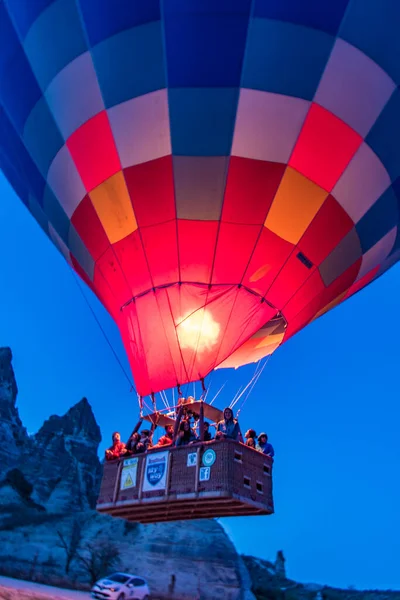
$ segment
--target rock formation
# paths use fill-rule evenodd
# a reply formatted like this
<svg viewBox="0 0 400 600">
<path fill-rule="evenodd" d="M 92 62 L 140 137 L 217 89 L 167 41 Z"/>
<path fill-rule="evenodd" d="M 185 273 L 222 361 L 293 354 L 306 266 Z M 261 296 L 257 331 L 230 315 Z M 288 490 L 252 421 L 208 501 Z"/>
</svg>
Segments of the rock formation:
<svg viewBox="0 0 400 600">
<path fill-rule="evenodd" d="M 278 571 L 276 567 L 277 562 L 274 563 L 250 556 L 243 556 L 243 560 L 252 580 L 252 588 L 257 600 L 400 600 L 400 592 L 388 590 L 389 591 L 373 590 L 368 591 L 362 590 L 342 589 L 316 584 L 302 584 L 288 578 L 282 573 L 278 560 Z M 284 557 L 282 555 L 279 560 Z M 277 559 L 280 553 L 278 552 Z"/>
<path fill-rule="evenodd" d="M 58 512 L 89 509 L 95 506 L 101 475 L 101 467 L 97 452 L 102 437 L 88 400 L 84 398 L 74 406 L 63 416 L 51 416 L 35 435 L 29 437 L 21 422 L 16 405 L 17 387 L 11 362 L 12 354 L 10 348 L 1 348 L 0 354 L 0 476 L 16 466 L 33 485 L 32 500 L 45 507 L 47 511 Z"/>
<path fill-rule="evenodd" d="M 101 440 L 101 434 L 87 399 L 83 398 L 79 403 L 74 406 L 63 416 L 51 416 L 32 438 L 33 451 L 29 457 L 25 457 L 25 462 L 21 469 L 27 477 L 34 481 L 35 487 L 34 499 L 45 505 L 46 509 L 53 512 L 69 511 L 89 509 L 95 507 L 101 475 L 101 466 L 97 454 L 98 447 Z"/>
<path fill-rule="evenodd" d="M 12 360 L 12 354 L 10 348 L 0 348 L 0 463 L 2 469 L 14 466 L 20 458 L 23 449 L 28 440 L 27 432 L 22 425 L 16 405 L 16 401 L 18 390 L 11 362 Z"/>
<path fill-rule="evenodd" d="M 277 553 L 275 563 L 275 571 L 277 575 L 283 578 L 286 578 L 285 560 L 286 560 L 281 550 L 280 549 Z"/>
</svg>

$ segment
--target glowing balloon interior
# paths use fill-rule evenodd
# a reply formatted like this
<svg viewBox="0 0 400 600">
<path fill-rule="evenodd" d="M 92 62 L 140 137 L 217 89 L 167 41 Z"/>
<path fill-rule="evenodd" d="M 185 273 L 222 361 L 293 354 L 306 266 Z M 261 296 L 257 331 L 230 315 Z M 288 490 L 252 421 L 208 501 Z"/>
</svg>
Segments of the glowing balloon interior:
<svg viewBox="0 0 400 600">
<path fill-rule="evenodd" d="M 201 308 L 196 311 L 188 314 L 177 322 L 176 327 L 180 345 L 182 349 L 190 348 L 200 353 L 211 350 L 218 343 L 218 339 L 221 331 L 220 325 L 213 319 L 212 315 L 208 309 Z"/>
</svg>

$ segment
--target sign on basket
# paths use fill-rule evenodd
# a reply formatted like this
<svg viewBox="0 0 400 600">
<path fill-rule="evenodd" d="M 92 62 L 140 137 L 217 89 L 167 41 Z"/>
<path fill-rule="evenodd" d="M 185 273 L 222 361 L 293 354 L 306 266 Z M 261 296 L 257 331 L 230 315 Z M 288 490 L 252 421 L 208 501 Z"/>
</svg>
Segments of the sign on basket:
<svg viewBox="0 0 400 600">
<path fill-rule="evenodd" d="M 210 467 L 201 467 L 199 471 L 199 480 L 202 481 L 208 481 L 210 478 L 210 471 L 211 471 Z"/>
<path fill-rule="evenodd" d="M 214 450 L 210 448 L 204 452 L 202 459 L 202 462 L 205 467 L 211 467 L 214 463 L 216 459 L 216 454 Z"/>
<path fill-rule="evenodd" d="M 193 452 L 195 453 L 189 453 L 187 457 L 187 467 L 197 466 L 197 452 Z"/>
<path fill-rule="evenodd" d="M 125 490 L 136 486 L 138 461 L 137 456 L 136 458 L 126 459 L 123 464 L 123 468 L 121 474 L 120 490 Z"/>
<path fill-rule="evenodd" d="M 146 455 L 146 459 L 145 472 L 143 482 L 143 491 L 163 490 L 166 488 L 169 456 L 169 451 Z"/>
</svg>

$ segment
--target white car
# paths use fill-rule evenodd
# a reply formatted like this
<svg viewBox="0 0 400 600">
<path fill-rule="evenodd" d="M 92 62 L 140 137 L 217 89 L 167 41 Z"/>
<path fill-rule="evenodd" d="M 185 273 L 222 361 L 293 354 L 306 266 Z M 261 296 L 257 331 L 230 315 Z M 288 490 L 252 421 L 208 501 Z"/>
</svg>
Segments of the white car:
<svg viewBox="0 0 400 600">
<path fill-rule="evenodd" d="M 96 582 L 91 590 L 91 598 L 98 600 L 150 600 L 150 592 L 147 582 L 142 578 L 135 575 L 118 572 Z"/>
</svg>

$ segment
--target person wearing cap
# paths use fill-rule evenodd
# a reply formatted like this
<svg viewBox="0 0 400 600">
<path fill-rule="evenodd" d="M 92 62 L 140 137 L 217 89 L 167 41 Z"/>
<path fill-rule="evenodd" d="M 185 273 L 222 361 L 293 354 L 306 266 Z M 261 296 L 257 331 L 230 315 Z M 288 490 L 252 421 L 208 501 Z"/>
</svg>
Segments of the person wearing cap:
<svg viewBox="0 0 400 600">
<path fill-rule="evenodd" d="M 136 446 L 136 453 L 138 454 L 146 452 L 153 447 L 152 440 L 152 435 L 150 430 L 148 429 L 143 429 L 140 433 L 140 439 L 138 442 Z"/>
<path fill-rule="evenodd" d="M 153 444 L 153 434 L 157 426 L 156 422 L 153 422 L 150 430 L 148 429 L 143 429 L 140 433 L 140 439 L 136 446 L 136 452 L 137 454 L 146 452 L 154 447 Z"/>
<path fill-rule="evenodd" d="M 268 456 L 273 457 L 274 457 L 274 451 L 273 447 L 268 441 L 268 437 L 266 433 L 262 431 L 258 437 L 258 441 L 257 450 Z"/>
</svg>

